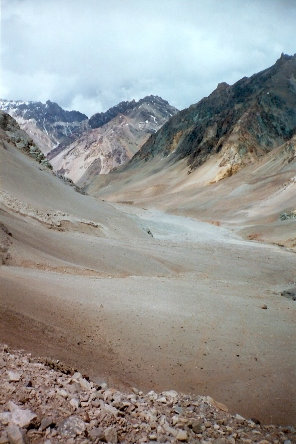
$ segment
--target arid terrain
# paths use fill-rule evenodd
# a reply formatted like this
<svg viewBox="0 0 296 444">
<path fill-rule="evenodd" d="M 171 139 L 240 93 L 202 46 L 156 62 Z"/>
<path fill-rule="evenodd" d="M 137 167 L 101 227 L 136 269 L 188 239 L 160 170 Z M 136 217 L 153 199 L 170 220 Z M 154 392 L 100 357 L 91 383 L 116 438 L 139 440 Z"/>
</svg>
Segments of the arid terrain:
<svg viewBox="0 0 296 444">
<path fill-rule="evenodd" d="M 177 444 L 181 442 L 223 444 L 233 444 L 237 442 L 266 444 L 271 443 L 294 442 L 296 432 L 293 426 L 260 425 L 257 419 L 246 419 L 239 415 L 229 415 L 227 407 L 208 396 L 202 396 L 179 394 L 173 390 L 158 393 L 151 391 L 145 394 L 135 387 L 130 392 L 124 393 L 103 383 L 97 383 L 57 361 L 46 359 L 35 358 L 28 354 L 12 350 L 5 345 L 0 347 L 0 400 L 2 407 L 0 413 L 0 440 L 2 444 L 48 443 L 79 443 L 84 444 L 106 442 L 112 444 L 120 442 L 129 443 L 164 442 Z"/>
<path fill-rule="evenodd" d="M 148 0 L 71 0 L 0 0 L 1 48 L 0 117 L 0 444 L 296 444 L 296 32 L 296 0 Z"/>
<path fill-rule="evenodd" d="M 140 389 L 161 391 L 173 388 L 182 392 L 209 395 L 228 406 L 231 411 L 269 423 L 292 424 L 295 420 L 294 348 L 295 318 L 295 302 L 281 295 L 282 291 L 295 286 L 296 255 L 293 251 L 273 245 L 243 239 L 235 231 L 184 216 L 175 216 L 158 211 L 118 204 L 110 204 L 79 193 L 6 140 L 1 149 L 1 249 L 2 254 L 0 331 L 1 341 L 36 354 L 57 359 L 88 374 L 97 382 L 105 381 L 120 388 L 136 386 Z"/>
<path fill-rule="evenodd" d="M 1 392 L 0 443 L 23 444 L 25 438 L 31 442 L 68 442 L 180 442 L 245 443 L 291 443 L 295 437 L 296 405 L 295 371 L 296 219 L 295 189 L 296 185 L 296 56 L 283 55 L 272 67 L 232 85 L 221 84 L 206 98 L 179 113 L 161 98 L 150 96 L 137 102 L 124 102 L 81 123 L 74 120 L 71 134 L 65 136 L 58 119 L 81 119 L 80 113 L 66 111 L 49 101 L 41 107 L 49 121 L 53 120 L 52 131 L 61 130 L 61 142 L 53 151 L 58 155 L 50 158 L 12 117 L 0 110 L 0 218 L 1 291 L 0 296 L 0 343 L 4 344 L 0 364 L 4 384 Z M 112 154 L 108 169 L 97 169 L 98 135 L 106 132 L 109 150 L 116 154 L 119 145 L 134 143 L 135 147 L 117 169 L 105 174 L 114 164 Z M 51 160 L 69 150 L 68 165 L 76 175 L 65 178 L 57 167 L 52 170 Z M 49 425 L 44 403 L 58 409 L 56 417 Z M 23 386 L 31 369 L 37 379 L 30 382 L 33 392 Z M 35 421 L 20 425 L 22 415 L 33 416 Z M 138 127 L 148 112 L 146 131 Z M 40 106 L 29 102 L 27 112 Z M 124 125 L 124 143 L 118 138 Z M 94 128 L 80 135 L 85 125 Z M 9 347 L 24 352 L 9 352 Z M 136 142 L 147 140 L 140 148 Z M 48 365 L 57 373 L 48 373 Z M 120 114 L 127 107 L 126 118 Z M 91 151 L 92 160 L 86 164 Z M 179 415 L 174 421 L 173 412 Z"/>
</svg>

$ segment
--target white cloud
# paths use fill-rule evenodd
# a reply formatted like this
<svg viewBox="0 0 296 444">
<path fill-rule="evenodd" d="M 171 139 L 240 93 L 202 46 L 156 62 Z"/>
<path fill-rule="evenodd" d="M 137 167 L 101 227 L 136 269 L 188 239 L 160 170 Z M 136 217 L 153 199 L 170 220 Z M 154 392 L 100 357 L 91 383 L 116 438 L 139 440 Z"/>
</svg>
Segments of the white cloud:
<svg viewBox="0 0 296 444">
<path fill-rule="evenodd" d="M 75 108 L 89 115 L 106 109 L 122 100 L 136 99 L 149 94 L 158 94 L 180 108 L 190 105 L 209 93 L 221 81 L 232 83 L 245 75 L 249 75 L 274 63 L 282 51 L 290 54 L 296 51 L 296 36 L 294 31 L 296 20 L 296 2 L 292 0 L 187 0 L 45 0 L 2 0 L 2 83 L 0 97 L 30 100 L 53 100 L 68 108 Z"/>
</svg>

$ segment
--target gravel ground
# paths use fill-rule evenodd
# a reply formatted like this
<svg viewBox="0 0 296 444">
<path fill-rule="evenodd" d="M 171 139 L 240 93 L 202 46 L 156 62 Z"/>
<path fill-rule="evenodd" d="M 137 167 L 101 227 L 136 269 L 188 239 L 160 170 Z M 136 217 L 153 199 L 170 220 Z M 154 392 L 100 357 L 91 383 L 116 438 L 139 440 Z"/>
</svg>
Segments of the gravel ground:
<svg viewBox="0 0 296 444">
<path fill-rule="evenodd" d="M 229 415 L 226 406 L 206 396 L 187 396 L 172 390 L 160 393 L 151 391 L 146 394 L 134 388 L 131 393 L 124 393 L 109 387 L 105 383 L 97 384 L 89 380 L 89 378 L 57 361 L 33 358 L 21 351 L 10 350 L 6 345 L 2 345 L 0 353 L 0 444 L 44 443 L 48 444 L 61 443 L 97 443 L 102 442 L 115 443 L 119 442 L 134 443 L 147 442 L 176 443 L 181 442 L 222 444 L 227 443 L 279 443 L 290 444 L 296 441 L 296 429 L 291 426 L 260 425 L 256 419 L 246 419 L 239 415 Z"/>
</svg>

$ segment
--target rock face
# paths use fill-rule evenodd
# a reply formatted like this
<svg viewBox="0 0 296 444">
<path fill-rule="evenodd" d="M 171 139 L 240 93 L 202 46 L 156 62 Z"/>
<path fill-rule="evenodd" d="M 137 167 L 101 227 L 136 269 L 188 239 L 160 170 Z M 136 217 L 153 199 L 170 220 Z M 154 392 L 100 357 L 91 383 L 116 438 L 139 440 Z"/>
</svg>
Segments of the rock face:
<svg viewBox="0 0 296 444">
<path fill-rule="evenodd" d="M 87 380 L 78 372 L 74 373 L 69 367 L 64 372 L 51 368 L 54 361 L 33 359 L 30 355 L 9 350 L 7 346 L 1 346 L 0 357 L 0 442 L 17 444 L 30 443 L 95 443 L 102 442 L 113 443 L 164 442 L 169 443 L 188 442 L 192 443 L 203 442 L 221 444 L 241 442 L 250 443 L 294 443 L 296 438 L 295 428 L 291 426 L 262 425 L 255 419 L 246 419 L 239 415 L 229 415 L 226 406 L 206 396 L 192 396 L 180 394 L 174 391 L 169 391 L 158 394 L 152 391 L 146 394 L 133 388 L 133 393 L 123 393 L 113 388 L 109 388 L 104 384 L 99 385 Z M 8 373 L 17 370 L 20 374 L 20 379 L 16 381 L 9 380 Z M 79 400 L 78 405 L 72 403 L 73 398 Z"/>
<path fill-rule="evenodd" d="M 135 100 L 122 102 L 103 113 L 97 113 L 89 119 L 83 114 L 77 111 L 66 111 L 57 104 L 48 100 L 45 104 L 38 102 L 31 102 L 0 100 L 0 109 L 6 112 L 16 119 L 21 129 L 27 132 L 34 142 L 54 165 L 54 170 L 60 174 L 77 182 L 81 181 L 84 185 L 89 182 L 89 177 L 99 174 L 106 174 L 112 169 L 127 162 L 142 145 L 146 142 L 150 135 L 155 133 L 169 118 L 179 111 L 162 98 L 155 96 L 148 96 L 136 102 Z"/>
<path fill-rule="evenodd" d="M 279 60 L 271 67 L 249 78 L 245 77 L 231 86 L 222 82 L 212 94 L 174 116 L 157 133 L 153 135 L 133 158 L 132 164 L 143 160 L 147 161 L 158 154 L 164 157 L 171 155 L 172 160 L 178 160 L 186 158 L 190 172 L 202 164 L 214 154 L 220 153 L 220 167 L 224 167 L 220 179 L 232 175 L 244 166 L 253 162 L 261 156 L 288 141 L 296 133 L 296 55 L 290 56 L 282 54 Z"/>
<path fill-rule="evenodd" d="M 40 163 L 50 168 L 51 166 L 47 159 L 33 140 L 25 131 L 21 129 L 19 125 L 14 118 L 13 118 L 8 114 L 0 110 L 0 147 L 2 146 L 5 150 L 5 143 L 11 143 L 21 150 L 28 154 L 35 159 Z"/>
<path fill-rule="evenodd" d="M 80 186 L 88 184 L 95 175 L 106 174 L 111 170 L 127 162 L 150 136 L 156 132 L 161 126 L 178 111 L 167 102 L 156 96 L 148 96 L 138 101 L 122 102 L 105 113 L 95 114 L 88 122 L 93 129 L 88 131 L 62 151 L 54 149 L 48 156 L 56 172 L 71 179 Z"/>
<path fill-rule="evenodd" d="M 0 100 L 0 109 L 8 113 L 17 120 L 21 128 L 27 132 L 45 154 L 58 146 L 66 146 L 78 137 L 84 131 L 88 128 L 88 120 L 87 116 L 77 111 L 67 111 L 63 109 L 57 104 L 48 100 L 45 104 L 38 102 L 29 102 L 5 100 Z"/>
</svg>

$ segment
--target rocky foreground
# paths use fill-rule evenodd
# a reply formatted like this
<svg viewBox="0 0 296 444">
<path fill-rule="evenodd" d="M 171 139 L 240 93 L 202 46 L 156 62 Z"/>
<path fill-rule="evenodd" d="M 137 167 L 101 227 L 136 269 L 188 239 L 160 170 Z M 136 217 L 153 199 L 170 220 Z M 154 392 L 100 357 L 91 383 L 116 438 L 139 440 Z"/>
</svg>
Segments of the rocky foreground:
<svg viewBox="0 0 296 444">
<path fill-rule="evenodd" d="M 146 394 L 134 388 L 130 395 L 108 387 L 105 383 L 98 385 L 87 378 L 55 361 L 33 358 L 28 354 L 17 351 L 11 351 L 5 344 L 0 351 L 0 444 L 44 443 L 49 444 L 60 443 L 97 443 L 101 442 L 114 443 L 120 442 L 133 443 L 147 442 L 176 443 L 181 442 L 222 444 L 227 443 L 279 443 L 290 444 L 296 441 L 296 429 L 291 426 L 260 425 L 256 419 L 249 420 L 237 415 L 230 415 L 224 405 L 204 396 L 191 396 L 178 393 L 172 390 L 158 394 L 152 391 Z"/>
</svg>

